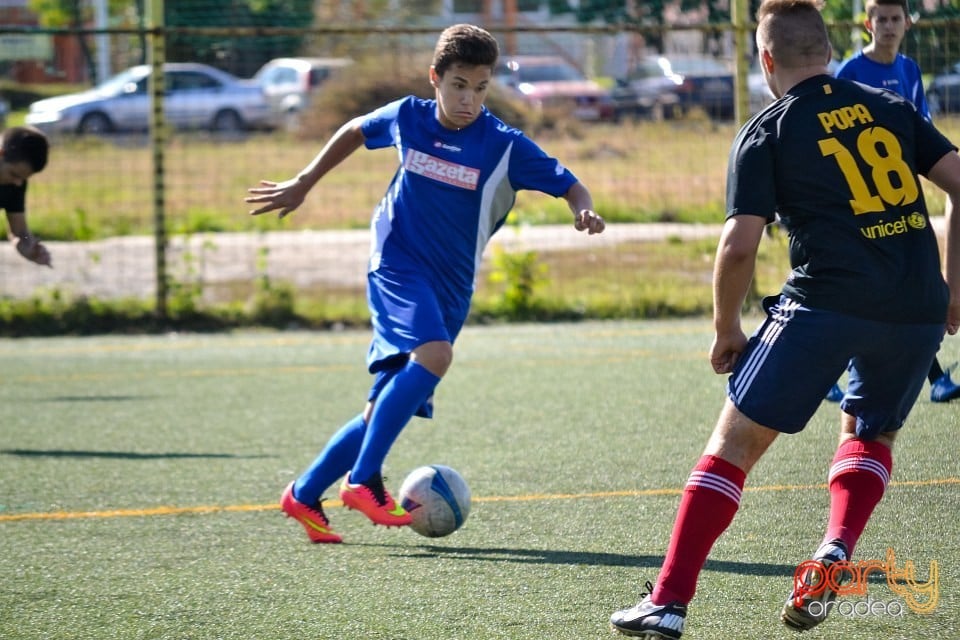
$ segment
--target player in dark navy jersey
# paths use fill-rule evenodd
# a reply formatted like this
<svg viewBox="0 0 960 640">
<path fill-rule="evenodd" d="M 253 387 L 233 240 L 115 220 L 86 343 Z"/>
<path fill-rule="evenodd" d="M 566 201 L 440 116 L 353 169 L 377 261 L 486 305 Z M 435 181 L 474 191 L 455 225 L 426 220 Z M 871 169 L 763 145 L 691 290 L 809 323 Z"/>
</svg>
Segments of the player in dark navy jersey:
<svg viewBox="0 0 960 640">
<path fill-rule="evenodd" d="M 505 124 L 483 106 L 498 56 L 497 42 L 487 31 L 472 25 L 455 25 L 444 30 L 437 43 L 428 76 L 437 96 L 432 101 L 408 96 L 347 122 L 296 177 L 281 183 L 263 181 L 245 200 L 260 205 L 251 214 L 278 211 L 281 218 L 299 207 L 314 184 L 361 146 L 396 149 L 399 167 L 371 221 L 372 243 L 368 271 L 368 300 L 374 332 L 367 358 L 368 369 L 375 377 L 365 409 L 339 429 L 310 467 L 283 492 L 281 506 L 285 513 L 301 522 L 313 542 L 341 542 L 321 508 L 320 497 L 341 476 L 340 496 L 346 506 L 360 510 L 377 524 L 401 526 L 410 522 L 410 514 L 395 502 L 383 485 L 381 467 L 393 442 L 412 416 L 432 417 L 432 393 L 452 362 L 454 343 L 466 319 L 484 247 L 504 221 L 519 190 L 534 190 L 565 199 L 572 210 L 574 229 L 592 234 L 604 231 L 604 220 L 594 212 L 591 195 L 572 173 L 516 129 Z"/>
<path fill-rule="evenodd" d="M 766 212 L 771 223 L 776 212 L 788 235 L 792 271 L 782 292 L 807 306 L 876 320 L 907 323 L 944 321 L 947 291 L 942 278 L 929 276 L 940 272 L 937 239 L 929 222 L 923 194 L 915 174 L 924 174 L 954 147 L 901 96 L 819 75 L 797 84 L 780 100 L 751 121 L 738 134 L 729 158 L 728 217 Z"/>
<path fill-rule="evenodd" d="M 946 330 L 954 335 L 960 327 L 960 216 L 953 213 L 960 196 L 960 159 L 953 145 L 901 95 L 830 77 L 826 68 L 832 49 L 815 0 L 764 0 L 758 11 L 756 42 L 768 86 L 778 100 L 750 120 L 739 132 L 730 152 L 727 188 L 727 217 L 718 246 L 714 272 L 714 337 L 709 362 L 717 374 L 729 374 L 726 401 L 702 456 L 687 481 L 658 580 L 636 606 L 613 613 L 611 625 L 628 635 L 677 639 L 682 635 L 688 605 L 709 552 L 738 510 L 746 476 L 779 434 L 800 432 L 817 409 L 824 394 L 849 362 L 849 389 L 841 405 L 841 438 L 828 474 L 830 509 L 825 534 L 812 560 L 801 564 L 780 617 L 786 625 L 803 631 L 822 623 L 838 590 L 822 579 L 831 564 L 849 559 L 888 482 L 892 468 L 892 445 L 917 397 Z M 766 319 L 748 340 L 741 327 L 741 310 L 753 277 L 759 241 L 777 214 L 789 236 L 792 270 L 778 297 L 765 301 Z M 924 175 L 947 193 L 946 263 L 942 274 L 937 243 L 927 213 L 918 176 Z"/>
<path fill-rule="evenodd" d="M 45 168 L 48 159 L 49 145 L 47 138 L 42 132 L 31 127 L 14 127 L 4 131 L 0 137 L 0 208 L 6 212 L 8 236 L 16 245 L 16 249 L 21 256 L 39 265 L 51 266 L 51 257 L 48 249 L 31 232 L 27 222 L 26 197 L 28 179 Z"/>
</svg>

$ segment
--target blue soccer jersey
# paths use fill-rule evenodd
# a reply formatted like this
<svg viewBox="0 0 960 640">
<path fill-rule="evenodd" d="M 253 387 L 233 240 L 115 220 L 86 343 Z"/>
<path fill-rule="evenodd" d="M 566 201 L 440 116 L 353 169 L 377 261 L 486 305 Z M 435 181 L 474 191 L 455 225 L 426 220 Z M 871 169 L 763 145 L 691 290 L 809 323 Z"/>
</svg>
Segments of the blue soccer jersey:
<svg viewBox="0 0 960 640">
<path fill-rule="evenodd" d="M 836 71 L 835 77 L 859 82 L 875 87 L 891 90 L 910 100 L 924 117 L 930 121 L 931 117 L 925 96 L 920 68 L 914 60 L 902 54 L 898 53 L 893 63 L 887 64 L 874 61 L 861 51 L 844 61 Z"/>
<path fill-rule="evenodd" d="M 437 102 L 411 96 L 386 105 L 368 115 L 361 125 L 367 149 L 396 147 L 400 165 L 386 193 L 374 211 L 369 269 L 372 273 L 384 267 L 394 272 L 413 271 L 428 278 L 442 307 L 461 309 L 468 305 L 485 246 L 504 221 L 520 189 L 535 190 L 557 197 L 564 195 L 577 180 L 575 176 L 520 131 L 503 123 L 485 108 L 475 122 L 460 130 L 448 130 L 437 121 Z"/>
</svg>

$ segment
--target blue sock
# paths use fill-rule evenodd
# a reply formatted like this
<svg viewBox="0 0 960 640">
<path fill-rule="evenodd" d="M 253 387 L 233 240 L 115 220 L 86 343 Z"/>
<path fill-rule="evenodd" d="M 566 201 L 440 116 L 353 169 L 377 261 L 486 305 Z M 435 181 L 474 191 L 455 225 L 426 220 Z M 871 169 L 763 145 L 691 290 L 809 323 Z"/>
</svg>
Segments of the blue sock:
<svg viewBox="0 0 960 640">
<path fill-rule="evenodd" d="M 385 458 L 396 438 L 415 413 L 433 392 L 440 378 L 415 361 L 410 361 L 386 384 L 376 400 L 369 424 L 358 456 L 350 472 L 351 482 L 364 482 L 374 475 L 380 473 Z"/>
<path fill-rule="evenodd" d="M 316 504 L 329 486 L 342 476 L 348 472 L 359 454 L 367 428 L 361 413 L 342 426 L 330 439 L 322 451 L 307 470 L 296 481 L 293 488 L 293 495 L 298 501 L 311 506 Z"/>
</svg>

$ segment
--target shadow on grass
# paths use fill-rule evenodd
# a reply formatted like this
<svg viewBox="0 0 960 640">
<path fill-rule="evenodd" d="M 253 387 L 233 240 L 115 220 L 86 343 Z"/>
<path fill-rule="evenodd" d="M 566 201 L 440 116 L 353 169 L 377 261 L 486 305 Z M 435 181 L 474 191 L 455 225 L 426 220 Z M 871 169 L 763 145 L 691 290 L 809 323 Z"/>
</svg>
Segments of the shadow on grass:
<svg viewBox="0 0 960 640">
<path fill-rule="evenodd" d="M 158 453 L 147 453 L 120 451 L 66 450 L 0 449 L 0 455 L 7 455 L 25 457 L 78 458 L 122 459 L 133 460 L 176 459 L 254 459 L 271 457 L 264 455 L 245 455 L 214 453 L 156 452 Z"/>
<path fill-rule="evenodd" d="M 139 395 L 92 395 L 88 396 L 72 395 L 67 396 L 56 396 L 37 400 L 40 402 L 117 402 L 152 399 L 157 396 Z"/>
<path fill-rule="evenodd" d="M 407 557 L 440 557 L 493 562 L 507 562 L 525 564 L 544 564 L 629 567 L 652 569 L 660 569 L 664 559 L 661 555 L 635 555 L 581 551 L 505 548 L 453 547 L 427 545 L 419 545 L 419 552 L 413 551 L 402 556 Z M 767 576 L 792 576 L 797 565 L 754 562 L 707 560 L 704 570 L 744 575 Z"/>
</svg>

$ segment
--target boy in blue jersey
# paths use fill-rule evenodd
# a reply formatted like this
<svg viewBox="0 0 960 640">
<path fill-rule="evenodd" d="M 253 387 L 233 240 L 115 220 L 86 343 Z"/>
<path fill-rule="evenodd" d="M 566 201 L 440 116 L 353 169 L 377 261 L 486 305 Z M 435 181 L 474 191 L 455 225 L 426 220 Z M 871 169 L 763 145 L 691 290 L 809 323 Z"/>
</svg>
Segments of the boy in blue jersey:
<svg viewBox="0 0 960 640">
<path fill-rule="evenodd" d="M 846 576 L 841 563 L 849 560 L 890 478 L 893 463 L 892 446 L 922 388 L 927 370 L 946 333 L 956 334 L 960 326 L 960 198 L 960 156 L 953 145 L 903 97 L 891 92 L 832 77 L 827 68 L 832 48 L 816 0 L 765 0 L 758 9 L 756 39 L 766 83 L 778 100 L 744 124 L 731 147 L 727 177 L 727 214 L 714 263 L 714 339 L 710 349 L 710 364 L 717 374 L 728 374 L 727 396 L 712 434 L 685 485 L 660 574 L 637 605 L 613 613 L 610 622 L 617 631 L 636 637 L 680 639 L 700 574 L 712 547 L 738 512 L 747 474 L 779 435 L 799 433 L 816 412 L 825 393 L 846 366 L 850 387 L 841 405 L 841 437 L 827 475 L 830 504 L 825 532 L 811 560 L 799 563 L 779 618 L 789 627 L 805 631 L 823 622 Z M 741 310 L 751 286 L 760 240 L 776 214 L 789 236 L 791 271 L 778 296 L 765 300 L 766 317 L 749 340 L 741 327 Z M 946 192 L 945 267 L 941 270 L 938 240 L 931 226 L 919 179 L 922 174 Z"/>
<path fill-rule="evenodd" d="M 929 120 L 931 116 L 925 95 L 920 68 L 914 60 L 898 51 L 911 22 L 907 0 L 868 0 L 865 5 L 866 15 L 864 26 L 872 37 L 871 42 L 860 51 L 843 62 L 836 72 L 837 77 L 891 90 L 910 100 L 921 114 Z M 945 371 L 935 357 L 927 376 L 931 386 L 930 399 L 934 402 L 947 402 L 960 396 L 960 385 L 953 382 L 949 371 Z M 843 392 L 836 383 L 827 394 L 825 399 L 835 402 L 842 400 Z"/>
<path fill-rule="evenodd" d="M 926 99 L 919 66 L 913 59 L 903 54 L 899 50 L 906 33 L 912 25 L 907 0 L 867 0 L 865 7 L 866 15 L 864 26 L 871 35 L 871 42 L 861 50 L 842 62 L 835 73 L 837 77 L 891 90 L 905 97 L 913 103 L 924 117 L 931 119 Z"/>
<path fill-rule="evenodd" d="M 410 514 L 385 489 L 380 469 L 396 437 L 413 416 L 432 417 L 432 392 L 451 365 L 454 342 L 466 319 L 484 247 L 503 223 L 520 189 L 535 190 L 567 200 L 576 230 L 594 234 L 604 231 L 605 221 L 593 211 L 592 196 L 574 175 L 519 131 L 503 123 L 484 107 L 499 52 L 497 41 L 486 30 L 466 23 L 447 27 L 438 38 L 429 75 L 436 99 L 402 98 L 344 124 L 300 174 L 282 183 L 262 181 L 245 200 L 259 205 L 251 214 L 278 211 L 281 219 L 301 205 L 312 186 L 362 145 L 370 149 L 396 147 L 400 166 L 372 218 L 367 294 L 374 334 L 367 355 L 367 368 L 375 377 L 363 411 L 339 428 L 313 463 L 281 496 L 281 509 L 302 524 L 312 542 L 338 543 L 342 537 L 332 530 L 320 502 L 323 492 L 342 476 L 339 494 L 345 506 L 361 511 L 376 524 L 399 527 L 410 523 Z"/>
</svg>

